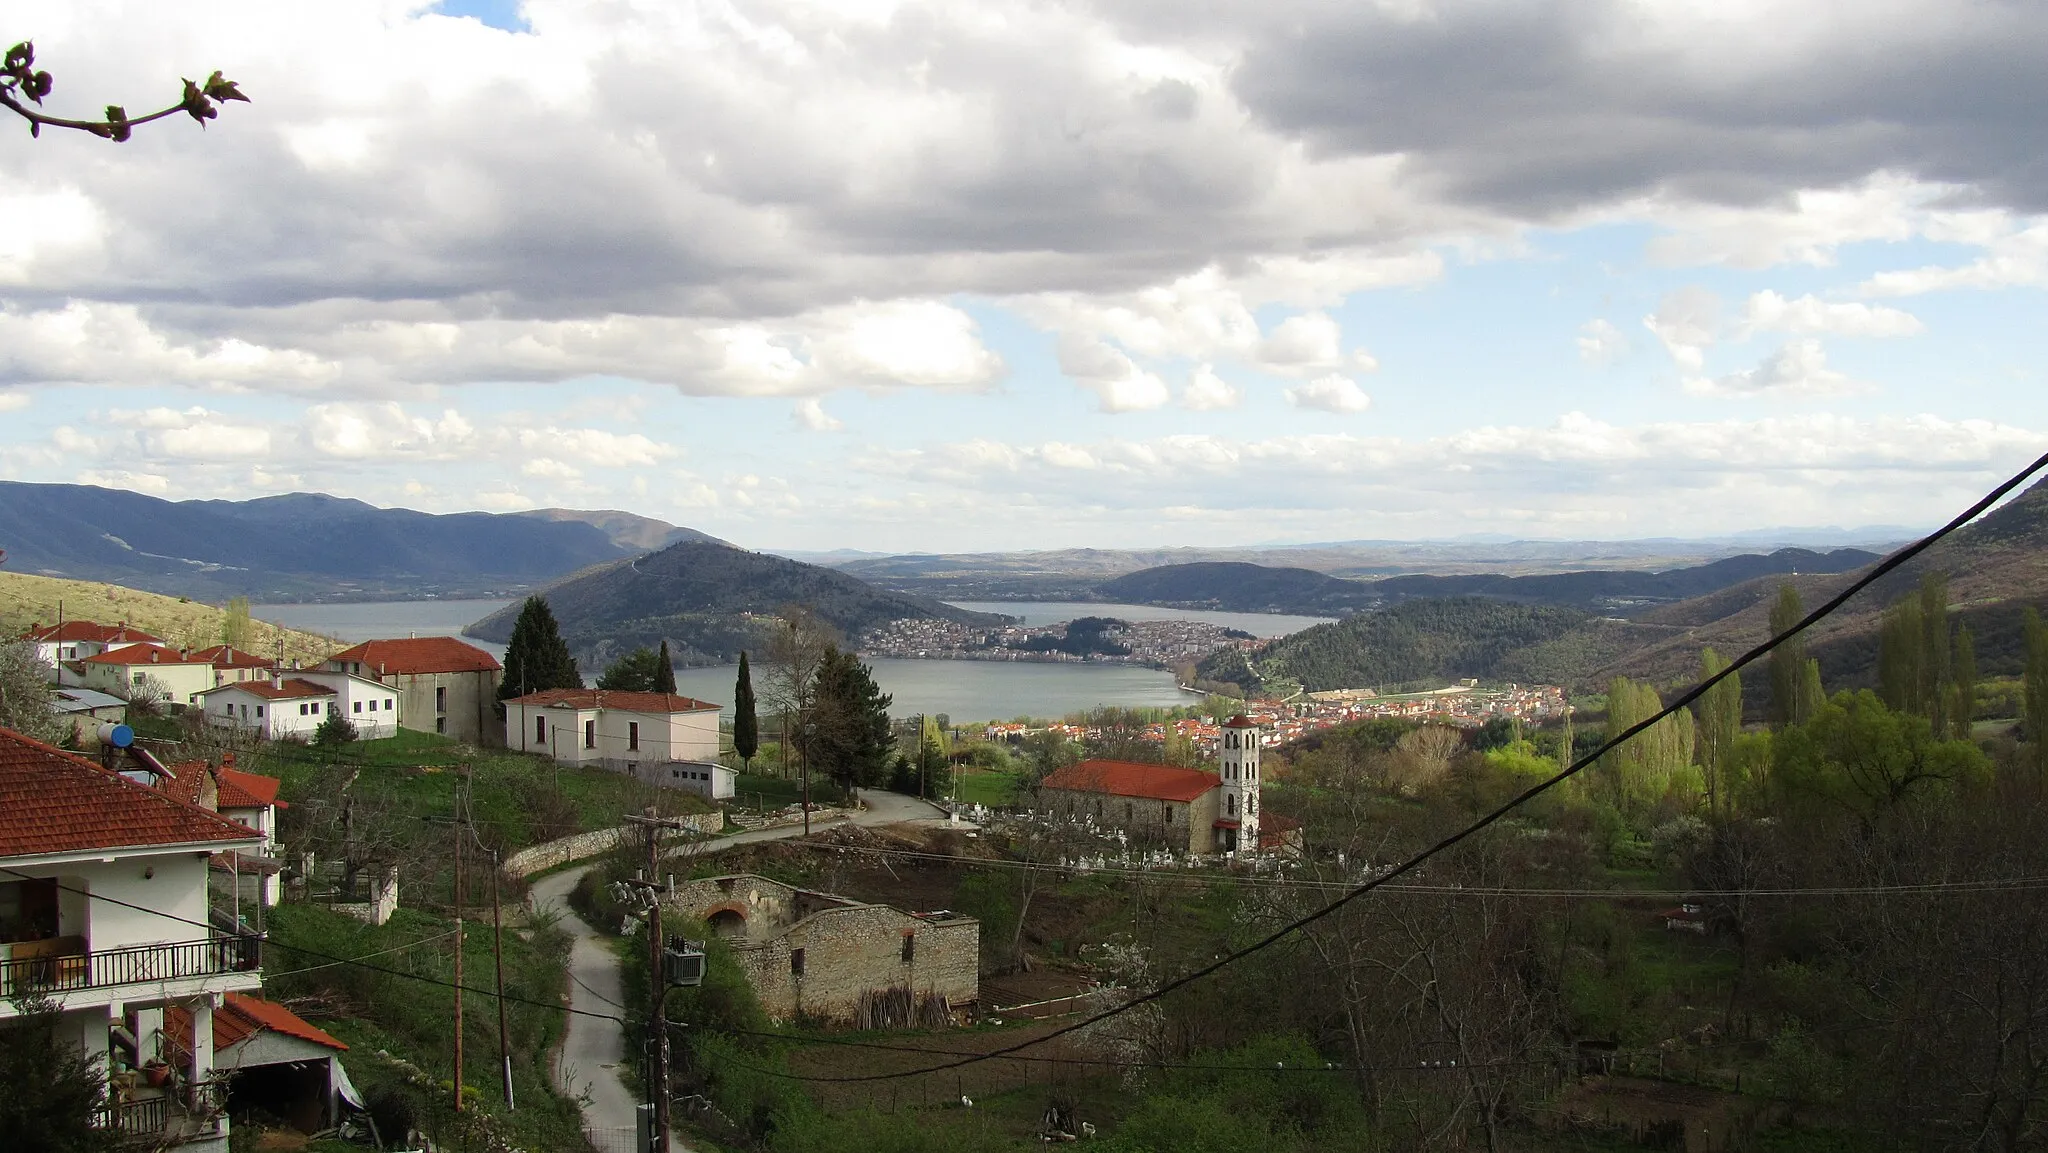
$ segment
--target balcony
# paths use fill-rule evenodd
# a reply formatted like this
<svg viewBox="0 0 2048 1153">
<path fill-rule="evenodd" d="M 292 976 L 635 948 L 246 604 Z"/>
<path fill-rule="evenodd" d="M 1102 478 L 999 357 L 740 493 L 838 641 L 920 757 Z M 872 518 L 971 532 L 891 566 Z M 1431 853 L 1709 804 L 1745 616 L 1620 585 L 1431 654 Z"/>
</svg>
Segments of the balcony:
<svg viewBox="0 0 2048 1153">
<path fill-rule="evenodd" d="M 143 1088 L 117 1083 L 108 1102 L 93 1117 L 94 1128 L 117 1135 L 125 1144 L 142 1148 L 161 1149 L 220 1134 L 225 1090 L 217 1081 L 202 1084 L 195 1095 L 158 1088 Z"/>
<path fill-rule="evenodd" d="M 0 998 L 28 993 L 59 994 L 127 985 L 255 972 L 260 966 L 261 938 L 247 933 L 182 942 L 138 945 L 91 951 L 81 937 L 65 937 L 10 945 L 8 958 L 0 961 Z"/>
</svg>

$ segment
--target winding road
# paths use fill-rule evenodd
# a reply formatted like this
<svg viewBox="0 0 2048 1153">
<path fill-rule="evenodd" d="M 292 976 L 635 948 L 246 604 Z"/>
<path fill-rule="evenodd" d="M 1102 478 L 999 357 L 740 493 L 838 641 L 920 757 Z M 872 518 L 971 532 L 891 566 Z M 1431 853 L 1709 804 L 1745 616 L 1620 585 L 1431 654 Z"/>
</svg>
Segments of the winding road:
<svg viewBox="0 0 2048 1153">
<path fill-rule="evenodd" d="M 630 1149 L 637 1102 L 617 1074 L 626 1059 L 623 1029 L 615 1022 L 581 1014 L 619 1015 L 624 1000 L 619 959 L 602 936 L 571 909 L 567 896 L 591 866 L 584 863 L 535 880 L 529 897 L 536 909 L 552 905 L 562 910 L 561 926 L 574 938 L 569 962 L 571 1009 L 553 1075 L 557 1090 L 581 1101 L 585 1128 L 602 1150 Z M 944 816 L 940 809 L 918 798 L 879 790 L 864 790 L 858 795 L 867 807 L 853 816 L 812 823 L 813 831 L 847 822 L 868 827 Z M 802 836 L 801 824 L 736 834 L 693 845 L 694 854 L 714 852 L 739 845 Z M 672 1140 L 673 1153 L 686 1153 L 686 1146 Z"/>
</svg>

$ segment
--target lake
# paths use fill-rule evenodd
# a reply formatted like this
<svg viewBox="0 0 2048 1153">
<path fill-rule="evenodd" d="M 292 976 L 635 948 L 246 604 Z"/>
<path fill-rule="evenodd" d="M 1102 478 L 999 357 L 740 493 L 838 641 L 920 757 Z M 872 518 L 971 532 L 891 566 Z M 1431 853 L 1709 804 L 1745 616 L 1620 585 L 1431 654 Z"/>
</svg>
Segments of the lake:
<svg viewBox="0 0 2048 1153">
<path fill-rule="evenodd" d="M 1170 672 L 1130 666 L 877 658 L 869 662 L 881 688 L 895 697 L 891 712 L 900 717 L 921 713 L 945 713 L 956 722 L 1010 718 L 1020 715 L 1057 717 L 1102 705 L 1169 707 L 1194 702 L 1195 696 L 1178 691 Z M 459 636 L 462 628 L 512 602 L 492 599 L 310 604 L 270 604 L 251 607 L 255 617 L 349 641 L 407 636 Z M 1323 618 L 1174 609 L 1151 606 L 1053 602 L 960 602 L 958 607 L 1019 617 L 1032 626 L 1094 615 L 1133 620 L 1192 619 L 1207 621 L 1266 637 L 1279 636 L 1321 623 Z M 678 692 L 704 700 L 730 705 L 735 673 L 733 666 L 677 669 Z M 505 646 L 465 637 L 468 642 L 503 658 Z"/>
</svg>

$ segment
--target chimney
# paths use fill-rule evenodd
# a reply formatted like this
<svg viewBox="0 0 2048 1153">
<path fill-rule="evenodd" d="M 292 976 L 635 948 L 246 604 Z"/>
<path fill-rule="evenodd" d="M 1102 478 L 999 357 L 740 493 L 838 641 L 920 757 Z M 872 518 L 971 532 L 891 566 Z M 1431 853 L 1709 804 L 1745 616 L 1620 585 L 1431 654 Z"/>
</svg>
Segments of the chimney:
<svg viewBox="0 0 2048 1153">
<path fill-rule="evenodd" d="M 281 670 L 273 668 L 273 674 L 271 680 L 273 688 L 281 690 L 283 687 L 283 679 Z"/>
</svg>

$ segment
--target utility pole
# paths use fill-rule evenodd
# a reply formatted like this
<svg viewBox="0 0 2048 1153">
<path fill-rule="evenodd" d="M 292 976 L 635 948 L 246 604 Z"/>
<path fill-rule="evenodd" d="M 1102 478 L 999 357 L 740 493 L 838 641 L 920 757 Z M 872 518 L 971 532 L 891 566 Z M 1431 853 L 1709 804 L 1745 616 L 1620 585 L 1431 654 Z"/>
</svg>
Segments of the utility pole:
<svg viewBox="0 0 2048 1153">
<path fill-rule="evenodd" d="M 921 712 L 918 716 L 918 721 L 915 739 L 919 755 L 917 760 L 919 793 L 920 799 L 928 799 L 928 773 L 925 752 L 925 743 L 923 739 L 925 728 L 925 715 Z"/>
<path fill-rule="evenodd" d="M 502 944 L 502 910 L 500 898 L 500 879 L 502 868 L 499 851 L 493 849 L 492 856 L 493 946 L 497 1001 L 498 1029 L 501 1053 L 503 1091 L 508 1112 L 516 1110 L 512 1075 L 504 984 Z"/>
<path fill-rule="evenodd" d="M 647 876 L 641 883 L 650 899 L 646 925 L 648 939 L 650 1000 L 648 1026 L 652 1069 L 648 1081 L 648 1092 L 653 1104 L 654 1139 L 650 1153 L 668 1153 L 670 1131 L 669 1104 L 669 1074 L 670 1046 L 663 1005 L 669 987 L 664 959 L 665 939 L 662 926 L 662 898 L 659 876 L 659 834 L 662 829 L 683 829 L 683 823 L 673 819 L 627 814 L 625 822 L 644 826 L 647 834 Z"/>
<path fill-rule="evenodd" d="M 811 792 L 810 788 L 811 766 L 811 745 L 816 725 L 806 720 L 802 727 L 805 739 L 801 751 L 803 774 L 803 784 L 802 799 L 804 836 L 808 838 L 810 834 Z"/>
<path fill-rule="evenodd" d="M 454 963 L 454 1070 L 453 1075 L 454 1109 L 459 1115 L 463 1110 L 463 961 L 464 943 L 462 910 L 463 888 L 462 884 L 463 834 L 461 795 L 455 797 L 456 815 L 451 825 L 454 836 L 454 876 L 453 891 L 455 950 Z"/>
</svg>

